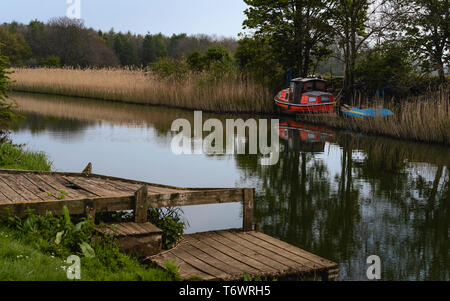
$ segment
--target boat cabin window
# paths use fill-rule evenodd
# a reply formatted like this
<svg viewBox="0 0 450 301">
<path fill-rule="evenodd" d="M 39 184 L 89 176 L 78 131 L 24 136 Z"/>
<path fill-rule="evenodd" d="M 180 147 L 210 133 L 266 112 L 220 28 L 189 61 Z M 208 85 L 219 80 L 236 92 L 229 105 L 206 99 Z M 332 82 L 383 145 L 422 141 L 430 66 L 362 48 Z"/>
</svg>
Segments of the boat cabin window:
<svg viewBox="0 0 450 301">
<path fill-rule="evenodd" d="M 314 89 L 314 82 L 311 81 L 309 82 L 304 83 L 303 89 L 305 93 L 306 92 L 313 91 Z"/>
<path fill-rule="evenodd" d="M 320 91 L 325 91 L 326 89 L 326 83 L 321 81 L 316 81 L 315 84 L 315 90 Z"/>
</svg>

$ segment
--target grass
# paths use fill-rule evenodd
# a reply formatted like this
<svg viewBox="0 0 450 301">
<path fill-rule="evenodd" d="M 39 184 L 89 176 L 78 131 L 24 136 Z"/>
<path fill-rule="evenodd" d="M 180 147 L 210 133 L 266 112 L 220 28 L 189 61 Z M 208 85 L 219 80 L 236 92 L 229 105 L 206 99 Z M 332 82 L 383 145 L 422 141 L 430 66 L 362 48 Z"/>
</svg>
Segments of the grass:
<svg viewBox="0 0 450 301">
<path fill-rule="evenodd" d="M 40 216 L 29 213 L 27 217 L 23 219 L 10 217 L 2 219 L 0 223 L 0 280 L 56 280 L 67 281 L 65 269 L 69 265 L 64 262 L 70 255 L 78 255 L 81 260 L 81 281 L 167 281 L 180 279 L 174 266 L 168 265 L 169 272 L 161 269 L 143 265 L 134 257 L 122 253 L 113 237 L 106 237 L 100 240 L 94 238 L 95 231 L 93 222 L 83 218 L 73 220 L 66 209 L 66 215 L 59 217 L 50 215 Z"/>
<path fill-rule="evenodd" d="M 29 170 L 50 171 L 52 163 L 48 161 L 46 154 L 41 152 L 32 152 L 24 150 L 22 146 L 15 145 L 10 142 L 6 142 L 4 143 L 0 143 L 0 168 L 7 169 L 20 169 Z"/>
<path fill-rule="evenodd" d="M 0 281 L 62 281 L 67 280 L 66 273 L 63 269 L 64 263 L 61 259 L 49 256 L 41 252 L 30 246 L 26 245 L 18 239 L 15 239 L 13 234 L 10 230 L 0 226 Z"/>
<path fill-rule="evenodd" d="M 10 76 L 13 81 L 11 88 L 16 91 L 31 92 L 119 101 L 130 103 L 158 105 L 187 109 L 196 109 L 206 111 L 224 113 L 269 113 L 273 111 L 272 96 L 268 89 L 249 81 L 241 79 L 239 74 L 224 75 L 219 80 L 213 79 L 205 73 L 189 73 L 182 80 L 162 79 L 148 72 L 141 70 L 109 69 L 56 69 L 38 68 L 36 69 L 13 69 L 14 73 Z"/>
</svg>

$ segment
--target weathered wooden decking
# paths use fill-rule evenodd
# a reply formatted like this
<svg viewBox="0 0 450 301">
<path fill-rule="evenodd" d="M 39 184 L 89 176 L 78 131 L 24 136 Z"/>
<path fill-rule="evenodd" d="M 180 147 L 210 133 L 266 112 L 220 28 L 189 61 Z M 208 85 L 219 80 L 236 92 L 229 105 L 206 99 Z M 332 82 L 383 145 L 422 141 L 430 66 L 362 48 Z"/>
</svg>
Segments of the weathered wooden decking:
<svg viewBox="0 0 450 301">
<path fill-rule="evenodd" d="M 144 222 L 146 209 L 151 208 L 173 207 L 178 206 L 238 202 L 244 202 L 245 195 L 252 194 L 253 190 L 244 188 L 234 188 L 228 189 L 222 188 L 212 189 L 190 188 L 181 188 L 118 178 L 88 173 L 38 172 L 30 171 L 0 170 L 0 215 L 10 214 L 24 217 L 26 209 L 32 209 L 37 214 L 44 214 L 50 212 L 61 215 L 63 206 L 67 206 L 71 214 L 86 214 L 98 212 L 111 212 L 125 210 L 137 210 L 141 213 L 138 222 Z M 140 194 L 137 191 L 145 187 L 145 192 Z"/>
<path fill-rule="evenodd" d="M 174 262 L 179 266 L 180 275 L 186 279 L 197 275 L 205 280 L 238 280 L 243 278 L 244 272 L 252 276 L 281 278 L 290 277 L 320 277 L 324 279 L 334 279 L 337 275 L 338 269 L 337 264 L 254 230 L 253 211 L 254 188 L 219 188 L 215 189 L 181 188 L 94 174 L 90 163 L 82 173 L 41 172 L 6 170 L 0 170 L 0 215 L 25 216 L 28 209 L 32 209 L 35 214 L 62 214 L 65 205 L 73 215 L 84 214 L 95 217 L 95 213 L 134 210 L 135 222 L 115 225 L 112 229 L 117 232 L 119 244 L 123 249 L 149 255 L 158 254 L 147 258 L 165 269 L 165 261 Z M 161 231 L 147 222 L 147 213 L 149 208 L 171 207 L 235 202 L 243 203 L 243 226 L 241 230 L 218 231 L 185 235 L 177 247 L 161 253 Z M 98 230 L 103 233 L 108 233 L 108 229 Z"/>
<path fill-rule="evenodd" d="M 165 269 L 165 261 L 174 262 L 179 268 L 180 276 L 185 279 L 197 276 L 204 280 L 224 280 L 228 281 L 241 280 L 245 272 L 253 277 L 272 278 L 288 278 L 296 279 L 309 277 L 332 280 L 337 277 L 338 265 L 332 262 L 259 232 L 253 231 L 244 232 L 240 230 L 225 230 L 185 235 L 179 245 L 173 249 L 148 258 Z"/>
</svg>

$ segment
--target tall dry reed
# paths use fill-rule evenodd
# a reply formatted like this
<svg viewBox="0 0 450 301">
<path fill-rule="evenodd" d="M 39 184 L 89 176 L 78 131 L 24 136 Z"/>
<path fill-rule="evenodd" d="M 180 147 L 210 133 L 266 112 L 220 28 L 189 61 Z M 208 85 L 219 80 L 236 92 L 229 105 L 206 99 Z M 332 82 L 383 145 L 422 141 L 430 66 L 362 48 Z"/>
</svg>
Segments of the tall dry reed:
<svg viewBox="0 0 450 301">
<path fill-rule="evenodd" d="M 309 122 L 323 124 L 335 128 L 346 129 L 357 132 L 369 134 L 387 136 L 395 138 L 448 145 L 450 145 L 450 109 L 449 88 L 441 88 L 439 91 L 429 92 L 424 95 L 413 97 L 397 102 L 388 103 L 384 107 L 392 110 L 395 115 L 387 118 L 368 118 L 364 119 L 356 118 L 331 118 L 322 115 L 318 116 L 302 116 L 301 118 Z M 382 106 L 382 102 L 375 101 L 370 105 L 374 107 Z"/>
<path fill-rule="evenodd" d="M 14 69 L 11 78 L 15 81 L 12 85 L 12 89 L 18 91 L 42 93 L 109 100 L 131 103 L 158 105 L 223 113 L 273 113 L 272 95 L 269 90 L 250 81 L 245 81 L 234 75 L 225 76 L 219 80 L 207 81 L 202 74 L 189 74 L 182 80 L 159 79 L 150 73 L 139 70 L 109 69 L 55 69 L 40 68 L 36 69 Z M 450 145 L 450 111 L 449 88 L 442 88 L 438 91 L 428 93 L 424 95 L 403 100 L 396 104 L 392 102 L 386 106 L 395 112 L 395 116 L 386 119 L 380 118 L 369 119 L 333 118 L 329 116 L 304 115 L 299 118 L 307 122 L 323 124 L 335 128 L 346 129 L 364 133 L 425 142 L 430 142 Z M 370 106 L 377 106 L 377 103 L 371 103 Z"/>
<path fill-rule="evenodd" d="M 205 80 L 205 75 L 190 73 L 183 80 L 161 79 L 156 77 L 150 73 L 139 70 L 109 69 L 60 69 L 39 68 L 35 69 L 14 69 L 10 79 L 15 81 L 12 85 L 12 89 L 18 91 L 64 95 L 68 96 L 92 98 L 142 104 L 161 105 L 172 107 L 218 112 L 237 113 L 268 113 L 273 110 L 271 93 L 265 88 L 250 81 L 242 81 L 236 76 L 225 76 L 218 80 Z"/>
</svg>

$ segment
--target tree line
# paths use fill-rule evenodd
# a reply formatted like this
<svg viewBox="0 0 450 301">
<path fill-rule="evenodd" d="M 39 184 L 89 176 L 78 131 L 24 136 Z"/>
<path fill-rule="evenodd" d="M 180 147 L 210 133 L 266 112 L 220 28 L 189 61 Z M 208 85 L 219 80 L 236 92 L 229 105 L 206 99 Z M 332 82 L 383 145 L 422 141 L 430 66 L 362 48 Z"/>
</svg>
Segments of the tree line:
<svg viewBox="0 0 450 301">
<path fill-rule="evenodd" d="M 64 17 L 51 19 L 47 24 L 34 19 L 27 25 L 14 22 L 0 25 L 0 41 L 3 45 L 2 50 L 3 54 L 7 56 L 12 66 L 20 66 L 33 67 L 37 66 L 95 67 L 142 66 L 146 66 L 157 61 L 160 57 L 169 57 L 175 59 L 185 57 L 195 50 L 205 51 L 210 47 L 223 47 L 233 53 L 237 46 L 236 40 L 231 38 L 221 38 L 205 35 L 188 36 L 187 34 L 175 34 L 170 37 L 160 34 L 145 34 L 145 35 L 117 32 L 112 29 L 107 32 L 97 31 L 91 28 L 86 28 L 81 20 L 75 20 Z"/>
<path fill-rule="evenodd" d="M 282 77 L 288 69 L 296 76 L 304 77 L 319 70 L 328 72 L 334 66 L 341 66 L 343 75 L 343 97 L 347 100 L 353 98 L 357 82 L 373 89 L 412 87 L 411 79 L 418 75 L 437 74 L 439 83 L 445 85 L 450 61 L 449 0 L 266 0 L 243 0 L 248 6 L 245 12 L 244 28 L 252 30 L 253 34 L 239 41 L 241 47 L 237 52 L 246 52 L 241 63 L 248 69 L 259 73 L 261 77 L 279 73 Z"/>
<path fill-rule="evenodd" d="M 0 26 L 0 43 L 4 44 L 2 51 L 14 66 L 55 66 L 90 67 L 125 66 L 152 67 L 164 75 L 198 72 L 213 69 L 221 72 L 239 72 L 245 80 L 250 78 L 274 90 L 286 85 L 291 78 L 317 73 L 330 76 L 341 75 L 342 97 L 347 100 L 352 99 L 359 85 L 372 94 L 376 92 L 406 94 L 423 90 L 423 76 L 435 75 L 434 84 L 446 84 L 450 58 L 449 33 L 449 0 L 243 0 L 249 7 L 244 11 L 246 18 L 242 25 L 247 33 L 241 34 L 239 40 L 199 35 L 175 34 L 169 37 L 162 34 L 139 35 L 114 31 L 104 32 L 85 27 L 81 21 L 64 18 L 55 18 L 46 23 L 35 20 L 26 25 L 14 22 Z"/>
</svg>

